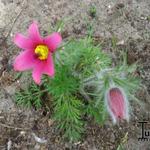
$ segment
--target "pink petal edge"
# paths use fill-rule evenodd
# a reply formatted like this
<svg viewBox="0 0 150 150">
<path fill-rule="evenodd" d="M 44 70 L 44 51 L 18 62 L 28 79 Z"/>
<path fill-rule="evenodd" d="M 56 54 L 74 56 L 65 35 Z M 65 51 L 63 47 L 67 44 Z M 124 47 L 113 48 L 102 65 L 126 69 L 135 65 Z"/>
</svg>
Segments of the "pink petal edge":
<svg viewBox="0 0 150 150">
<path fill-rule="evenodd" d="M 32 76 L 35 83 L 39 85 L 41 82 L 42 73 L 43 73 L 41 69 L 42 68 L 39 68 L 35 67 L 32 72 Z"/>
<path fill-rule="evenodd" d="M 55 32 L 50 35 L 44 38 L 44 42 L 49 48 L 51 52 L 54 52 L 58 47 L 62 41 L 62 38 L 60 34 L 61 33 Z"/>
<path fill-rule="evenodd" d="M 41 36 L 40 35 L 40 34 L 37 22 L 36 21 L 32 21 L 34 22 L 29 26 L 28 32 L 29 38 L 35 42 L 36 44 L 40 44 L 41 43 L 42 45 L 43 41 L 43 40 Z"/>
<path fill-rule="evenodd" d="M 32 50 L 36 47 L 34 46 L 36 46 L 34 42 L 23 35 L 19 33 L 17 33 L 14 38 L 14 43 L 19 47 L 25 50 L 27 49 Z"/>
<path fill-rule="evenodd" d="M 28 70 L 33 68 L 34 64 L 35 61 L 33 56 L 32 51 L 28 50 L 24 50 L 26 51 L 23 51 L 15 58 L 13 66 L 14 66 L 14 70 L 19 71 L 23 71 Z"/>
<path fill-rule="evenodd" d="M 54 75 L 54 65 L 53 61 L 52 54 L 50 53 L 47 60 L 46 60 L 43 72 L 45 73 L 43 74 L 46 74 L 50 76 L 51 77 L 55 76 Z"/>
</svg>

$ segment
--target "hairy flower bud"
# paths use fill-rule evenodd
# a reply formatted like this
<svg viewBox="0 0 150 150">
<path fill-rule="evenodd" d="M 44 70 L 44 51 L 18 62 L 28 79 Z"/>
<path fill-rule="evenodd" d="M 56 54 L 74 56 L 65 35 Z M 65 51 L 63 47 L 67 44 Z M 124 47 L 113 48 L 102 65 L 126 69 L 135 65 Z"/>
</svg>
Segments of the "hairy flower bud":
<svg viewBox="0 0 150 150">
<path fill-rule="evenodd" d="M 127 98 L 126 97 L 124 90 L 118 87 L 115 87 L 111 88 L 106 92 L 105 99 L 106 104 L 108 111 L 112 118 L 114 124 L 115 123 L 119 120 L 117 119 L 126 119 L 128 122 L 129 118 L 129 114 L 128 107 L 129 107 Z"/>
</svg>

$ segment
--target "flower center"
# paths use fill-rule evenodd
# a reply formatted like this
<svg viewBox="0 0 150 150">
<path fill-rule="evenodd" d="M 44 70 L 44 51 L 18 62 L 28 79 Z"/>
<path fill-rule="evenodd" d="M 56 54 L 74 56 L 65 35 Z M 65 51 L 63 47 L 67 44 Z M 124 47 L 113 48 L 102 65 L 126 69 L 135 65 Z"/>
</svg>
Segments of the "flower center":
<svg viewBox="0 0 150 150">
<path fill-rule="evenodd" d="M 44 45 L 38 45 L 35 49 L 35 51 L 34 51 L 36 55 L 37 55 L 40 60 L 46 60 L 48 56 L 48 51 L 49 53 L 48 47 Z"/>
</svg>

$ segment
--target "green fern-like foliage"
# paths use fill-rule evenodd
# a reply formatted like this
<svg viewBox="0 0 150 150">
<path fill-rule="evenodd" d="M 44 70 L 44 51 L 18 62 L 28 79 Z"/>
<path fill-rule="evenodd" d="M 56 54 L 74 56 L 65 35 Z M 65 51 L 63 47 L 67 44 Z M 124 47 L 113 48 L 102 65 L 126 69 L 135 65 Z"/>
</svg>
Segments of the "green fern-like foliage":
<svg viewBox="0 0 150 150">
<path fill-rule="evenodd" d="M 111 58 L 106 54 L 102 51 L 100 46 L 95 46 L 91 37 L 87 37 L 83 39 L 73 39 L 62 47 L 64 49 L 57 52 L 54 58 L 55 62 L 55 76 L 52 78 L 45 76 L 43 83 L 40 87 L 32 83 L 26 90 L 22 90 L 16 93 L 16 103 L 28 107 L 34 106 L 36 109 L 41 107 L 43 103 L 42 100 L 43 95 L 47 92 L 51 97 L 51 103 L 53 110 L 53 119 L 56 121 L 57 127 L 63 135 L 63 137 L 68 139 L 71 141 L 76 141 L 80 139 L 82 134 L 84 131 L 85 121 L 83 118 L 86 116 L 90 117 L 90 119 L 94 119 L 95 123 L 103 125 L 107 117 L 107 113 L 105 103 L 104 101 L 106 92 L 113 84 L 122 88 L 131 99 L 136 99 L 134 95 L 139 86 L 139 81 L 135 77 L 134 73 L 136 69 L 136 64 L 128 66 L 124 60 L 122 65 L 119 64 L 117 67 L 111 68 Z"/>
<path fill-rule="evenodd" d="M 84 129 L 83 127 L 82 114 L 82 104 L 83 106 L 82 102 L 75 97 L 65 95 L 60 97 L 56 100 L 55 100 L 54 104 L 55 108 L 54 119 L 57 121 L 58 125 L 56 126 L 64 132 L 64 136 L 65 138 L 69 138 L 70 141 L 76 141 L 80 139 L 81 135 L 81 132 L 82 134 Z"/>
<path fill-rule="evenodd" d="M 18 105 L 20 105 L 24 106 L 28 108 L 31 108 L 32 106 L 36 108 L 37 109 L 42 107 L 42 100 L 41 100 L 43 92 L 42 93 L 40 87 L 33 83 L 28 87 L 28 88 L 24 90 L 20 90 L 19 92 L 16 92 L 15 96 L 15 100 Z"/>
<path fill-rule="evenodd" d="M 76 93 L 77 89 L 78 90 L 80 82 L 79 83 L 79 79 L 72 74 L 72 69 L 71 69 L 66 65 L 56 65 L 56 71 L 55 76 L 54 78 L 50 80 L 49 84 L 45 83 L 46 88 L 50 91 L 50 94 L 54 95 L 52 96 L 58 98 L 63 95 L 66 95 Z"/>
<path fill-rule="evenodd" d="M 95 105 L 95 101 L 93 102 L 92 100 L 86 107 L 85 109 L 88 116 L 89 116 L 93 119 L 94 119 L 95 122 L 101 125 L 103 125 L 105 122 L 107 118 L 107 114 L 106 109 L 104 103 L 104 101 L 101 101 L 101 104 L 97 105 Z"/>
<path fill-rule="evenodd" d="M 92 74 L 96 72 L 94 71 L 99 71 L 104 68 L 109 66 L 111 63 L 111 59 L 101 50 L 100 46 L 94 46 L 92 37 L 91 39 L 89 36 L 88 38 L 76 40 L 72 40 L 70 43 L 65 46 L 65 49 L 61 54 L 60 58 L 67 66 L 72 68 L 73 72 L 77 74 L 83 78 L 90 77 L 88 76 L 94 75 Z"/>
<path fill-rule="evenodd" d="M 65 44 L 64 50 L 60 52 L 59 56 L 56 60 L 56 64 L 55 67 L 56 73 L 53 79 L 50 79 L 49 84 L 46 83 L 45 86 L 48 89 L 54 100 L 54 118 L 57 122 L 58 128 L 64 132 L 64 136 L 70 140 L 77 140 L 82 136 L 80 135 L 84 129 L 84 123 L 85 123 L 82 119 L 85 114 L 87 114 L 95 118 L 95 121 L 102 124 L 105 119 L 104 107 L 102 105 L 102 109 L 97 108 L 89 101 L 91 98 L 85 90 L 84 88 L 83 81 L 85 78 L 95 74 L 96 69 L 99 71 L 111 64 L 111 59 L 104 53 L 102 51 L 100 47 L 94 46 L 93 42 L 91 38 L 84 38 L 86 39 L 72 40 L 66 45 Z M 88 102 L 88 107 L 87 105 Z"/>
</svg>

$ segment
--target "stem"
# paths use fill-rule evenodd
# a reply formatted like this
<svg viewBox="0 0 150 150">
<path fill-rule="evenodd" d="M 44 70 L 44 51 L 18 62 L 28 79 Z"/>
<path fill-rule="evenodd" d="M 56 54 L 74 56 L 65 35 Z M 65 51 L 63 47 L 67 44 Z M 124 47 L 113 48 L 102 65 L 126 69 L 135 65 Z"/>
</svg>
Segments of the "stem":
<svg viewBox="0 0 150 150">
<path fill-rule="evenodd" d="M 88 92 L 87 94 L 94 96 L 98 96 L 100 94 L 90 93 Z"/>
<path fill-rule="evenodd" d="M 83 81 L 83 83 L 87 83 L 92 81 L 96 79 L 98 79 L 104 75 L 104 74 L 109 72 L 113 70 L 114 69 L 110 68 L 108 69 L 104 69 L 96 73 L 95 75 L 88 78 Z"/>
<path fill-rule="evenodd" d="M 60 64 L 63 66 L 65 64 L 61 61 L 58 51 L 55 55 L 55 60 Z"/>
<path fill-rule="evenodd" d="M 63 48 L 72 41 L 70 40 L 66 42 L 59 47 L 58 46 L 57 50 L 61 50 Z"/>
<path fill-rule="evenodd" d="M 23 128 L 17 127 L 10 125 L 5 124 L 0 122 L 0 126 L 7 128 L 18 130 L 23 130 L 21 131 L 27 130 L 31 130 L 28 128 Z"/>
<path fill-rule="evenodd" d="M 96 75 L 91 77 L 90 77 L 84 80 L 83 83 L 87 83 L 92 81 L 96 79 L 97 78 Z"/>
<path fill-rule="evenodd" d="M 79 88 L 81 89 L 79 91 L 82 96 L 89 102 L 90 100 L 90 98 L 84 90 L 83 88 Z"/>
</svg>

